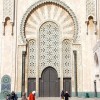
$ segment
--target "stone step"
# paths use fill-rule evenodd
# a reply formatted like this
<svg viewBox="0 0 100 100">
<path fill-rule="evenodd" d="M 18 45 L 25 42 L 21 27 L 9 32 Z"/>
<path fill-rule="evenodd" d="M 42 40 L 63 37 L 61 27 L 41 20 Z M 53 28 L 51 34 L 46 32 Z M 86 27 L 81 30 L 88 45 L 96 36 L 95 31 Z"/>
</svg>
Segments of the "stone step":
<svg viewBox="0 0 100 100">
<path fill-rule="evenodd" d="M 59 97 L 36 97 L 36 100 L 63 100 Z M 69 100 L 100 100 L 100 98 L 84 98 L 74 97 L 70 97 Z M 21 98 L 17 99 L 20 100 L 21 100 Z"/>
</svg>

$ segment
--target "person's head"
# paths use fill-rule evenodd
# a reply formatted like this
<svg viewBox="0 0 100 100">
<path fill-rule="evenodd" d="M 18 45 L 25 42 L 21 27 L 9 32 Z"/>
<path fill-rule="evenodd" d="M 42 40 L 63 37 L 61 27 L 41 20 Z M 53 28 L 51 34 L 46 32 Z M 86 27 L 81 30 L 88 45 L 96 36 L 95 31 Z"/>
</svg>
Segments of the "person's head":
<svg viewBox="0 0 100 100">
<path fill-rule="evenodd" d="M 65 92 L 68 93 L 68 91 Z"/>
<path fill-rule="evenodd" d="M 35 95 L 37 93 L 34 91 L 32 91 L 32 94 Z"/>
<path fill-rule="evenodd" d="M 26 96 L 26 93 L 24 92 L 23 91 L 22 96 Z"/>
<path fill-rule="evenodd" d="M 15 92 L 13 91 L 10 93 L 13 95 L 15 95 Z"/>
</svg>

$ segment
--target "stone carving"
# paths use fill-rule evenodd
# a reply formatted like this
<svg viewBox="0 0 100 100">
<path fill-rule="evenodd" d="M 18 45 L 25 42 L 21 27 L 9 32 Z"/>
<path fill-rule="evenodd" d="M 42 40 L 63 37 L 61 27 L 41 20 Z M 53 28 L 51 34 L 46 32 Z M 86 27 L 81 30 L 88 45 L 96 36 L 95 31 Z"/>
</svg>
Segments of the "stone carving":
<svg viewBox="0 0 100 100">
<path fill-rule="evenodd" d="M 64 77 L 71 77 L 71 44 L 69 40 L 64 40 L 63 43 L 63 52 L 62 50 L 63 54 L 62 53 L 63 57 L 62 56 L 63 60 L 62 63 L 63 61 L 63 73 Z"/>
<path fill-rule="evenodd" d="M 86 12 L 87 20 L 89 16 L 93 16 L 94 19 L 95 17 L 95 12 L 96 14 L 95 9 L 95 4 L 96 0 L 86 0 Z"/>
<path fill-rule="evenodd" d="M 3 0 L 3 22 L 5 22 L 5 18 L 8 17 L 10 18 L 11 22 L 14 22 L 14 0 Z"/>
<path fill-rule="evenodd" d="M 28 70 L 28 77 L 32 77 L 30 78 L 36 77 L 36 44 L 35 40 L 30 40 L 29 43 L 29 57 Z"/>
<path fill-rule="evenodd" d="M 39 51 L 40 49 L 39 60 L 39 64 L 40 68 L 39 66 L 39 71 L 42 72 L 44 68 L 48 67 L 49 66 L 50 66 L 56 69 L 59 75 L 60 69 L 60 57 L 59 40 L 60 34 L 58 25 L 53 22 L 49 21 L 47 22 L 45 22 L 40 28 L 40 32 L 39 41 L 40 39 L 39 44 L 40 48 Z"/>
<path fill-rule="evenodd" d="M 5 35 L 5 27 L 6 19 L 9 18 L 10 19 L 11 27 L 12 25 L 12 30 L 11 35 L 13 35 L 13 31 L 14 17 L 14 0 L 3 0 L 3 35 Z"/>
<path fill-rule="evenodd" d="M 78 38 L 77 37 L 78 31 L 78 23 L 75 15 L 71 9 L 65 4 L 62 2 L 58 0 L 42 0 L 40 1 L 39 1 L 31 6 L 26 12 L 23 17 L 21 24 L 21 28 L 20 26 L 21 35 L 20 33 L 23 42 L 24 42 L 26 41 L 25 37 L 27 36 L 24 36 L 26 32 L 25 33 L 26 29 L 25 29 L 26 27 L 25 26 L 27 22 L 27 20 L 29 16 L 28 16 L 31 12 L 32 14 L 32 10 L 34 13 L 34 10 L 38 10 L 35 8 L 41 9 L 39 10 L 40 12 L 41 13 L 37 12 L 36 11 L 35 16 L 37 16 L 37 18 L 39 21 L 34 20 L 34 18 L 32 18 L 34 22 L 35 21 L 34 25 L 36 22 L 40 23 L 38 24 L 40 25 L 41 23 L 38 22 L 44 22 L 42 21 L 44 20 L 42 20 L 41 21 L 41 17 L 44 17 L 42 19 L 43 19 L 46 20 L 50 20 L 50 19 L 58 22 L 58 19 L 62 17 L 61 16 L 67 15 L 69 16 L 65 16 L 67 17 L 61 21 L 68 22 L 66 21 L 70 19 L 73 20 L 69 23 L 70 24 L 63 27 L 63 29 L 68 31 L 66 28 L 70 29 L 69 32 L 65 32 L 65 31 L 63 32 L 64 34 L 69 33 L 73 33 L 74 39 Z M 60 5 L 62 10 L 59 11 L 61 11 L 58 17 L 56 18 L 55 16 L 57 12 L 58 14 L 59 9 L 58 11 L 55 11 L 55 9 L 61 8 L 58 6 Z M 52 12 L 52 7 L 50 6 L 55 5 L 55 6 L 53 15 L 48 14 L 49 13 Z M 51 15 L 49 16 L 47 18 L 47 16 L 46 17 L 43 11 L 45 10 L 46 12 L 47 10 L 47 14 L 48 15 Z M 41 4 L 43 7 L 43 5 L 47 6 L 46 5 L 48 6 L 47 9 L 42 7 L 41 8 Z M 30 33 L 30 34 L 32 33 L 36 33 L 36 32 L 27 32 Z M 28 25 L 28 26 L 32 27 L 34 26 L 30 26 L 29 22 Z M 59 23 L 59 25 L 62 25 L 62 23 Z M 49 9 L 51 11 L 49 12 L 48 11 Z M 40 15 L 42 16 L 40 17 L 38 15 Z M 64 14 L 67 13 L 69 14 Z M 38 26 L 37 29 L 39 28 Z M 53 5 L 50 5 L 51 4 Z"/>
<path fill-rule="evenodd" d="M 1 93 L 3 93 L 4 97 L 9 93 L 11 92 L 11 80 L 10 76 L 6 75 L 4 75 L 1 80 Z"/>
</svg>

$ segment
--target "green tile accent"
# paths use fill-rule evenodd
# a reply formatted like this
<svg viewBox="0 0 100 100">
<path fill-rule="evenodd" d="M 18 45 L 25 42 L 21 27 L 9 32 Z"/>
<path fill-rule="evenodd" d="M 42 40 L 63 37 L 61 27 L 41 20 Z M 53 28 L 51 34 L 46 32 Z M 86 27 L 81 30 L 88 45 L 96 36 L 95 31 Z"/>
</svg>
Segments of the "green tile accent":
<svg viewBox="0 0 100 100">
<path fill-rule="evenodd" d="M 3 94 L 1 92 L 0 94 L 0 100 L 4 100 L 3 99 L 5 100 L 5 98 Z M 21 92 L 18 92 L 16 93 L 19 99 L 21 96 Z"/>
<path fill-rule="evenodd" d="M 21 96 L 21 92 L 18 92 L 16 93 L 19 99 Z"/>
<path fill-rule="evenodd" d="M 94 98 L 95 96 L 94 92 L 78 92 L 78 97 L 83 98 Z M 100 98 L 100 92 L 97 93 L 97 98 Z M 75 92 L 72 92 L 72 97 L 75 97 Z"/>
<path fill-rule="evenodd" d="M 1 100 L 5 99 L 3 94 L 1 92 L 0 95 L 0 99 L 3 99 Z"/>
</svg>

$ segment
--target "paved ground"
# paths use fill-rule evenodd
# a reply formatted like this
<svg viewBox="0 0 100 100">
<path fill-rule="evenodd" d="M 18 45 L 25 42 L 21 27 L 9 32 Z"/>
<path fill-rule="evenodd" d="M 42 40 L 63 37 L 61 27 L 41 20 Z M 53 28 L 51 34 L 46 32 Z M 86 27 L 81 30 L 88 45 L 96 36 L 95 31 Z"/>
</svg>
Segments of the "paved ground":
<svg viewBox="0 0 100 100">
<path fill-rule="evenodd" d="M 61 100 L 61 98 L 59 97 L 40 97 L 36 98 L 36 100 Z M 100 100 L 100 98 L 80 98 L 76 97 L 72 97 L 68 99 L 71 100 Z M 22 99 L 17 99 L 20 100 Z"/>
<path fill-rule="evenodd" d="M 36 100 L 61 100 L 61 98 L 59 97 L 37 97 Z M 71 100 L 100 100 L 100 98 L 82 98 L 76 97 L 72 97 L 68 99 Z M 1 99 L 0 97 L 0 100 L 4 100 L 6 99 Z M 17 99 L 20 100 L 21 100 L 21 98 Z"/>
</svg>

